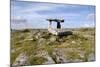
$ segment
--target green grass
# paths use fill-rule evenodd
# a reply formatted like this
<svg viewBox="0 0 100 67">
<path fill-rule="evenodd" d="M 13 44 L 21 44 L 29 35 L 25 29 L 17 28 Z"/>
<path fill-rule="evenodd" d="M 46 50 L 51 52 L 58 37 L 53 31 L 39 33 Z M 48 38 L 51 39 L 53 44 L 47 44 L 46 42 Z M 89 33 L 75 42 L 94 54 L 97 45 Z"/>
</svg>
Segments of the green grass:
<svg viewBox="0 0 100 67">
<path fill-rule="evenodd" d="M 49 55 L 49 57 L 50 55 L 55 62 L 57 60 L 53 59 L 56 57 L 52 55 L 54 54 L 52 54 L 55 48 L 59 49 L 59 50 L 64 48 L 65 49 L 70 48 L 74 49 L 73 48 L 77 50 L 78 49 L 80 49 L 80 51 L 84 51 L 85 52 L 84 57 L 80 57 L 79 52 L 73 51 L 65 51 L 66 57 L 68 59 L 74 60 L 76 59 L 80 59 L 84 61 L 88 61 L 88 58 L 91 53 L 95 53 L 94 48 L 95 46 L 94 41 L 95 33 L 94 28 L 92 29 L 93 28 L 88 29 L 87 28 L 83 29 L 74 29 L 72 30 L 73 34 L 73 35 L 66 36 L 60 37 L 52 35 L 44 31 L 42 31 L 40 30 L 42 36 L 41 37 L 47 40 L 43 43 L 42 41 L 43 45 L 44 43 L 43 47 L 38 47 L 38 39 L 37 39 L 34 37 L 38 34 L 37 33 L 32 36 L 33 40 L 26 40 L 25 42 L 25 39 L 27 39 L 29 35 L 29 33 L 32 33 L 30 32 L 35 30 L 27 30 L 19 31 L 11 32 L 11 50 L 14 49 L 16 49 L 16 51 L 12 53 L 11 54 L 11 64 L 13 64 L 15 60 L 21 52 L 22 53 L 26 53 L 29 57 L 28 61 L 31 65 L 36 64 L 41 64 L 45 62 L 46 60 L 47 62 L 47 59 L 43 57 L 39 57 L 35 56 L 37 52 L 42 51 L 47 51 Z M 50 44 L 47 44 L 47 41 L 48 43 L 51 37 L 54 37 L 58 39 L 54 42 L 50 42 Z M 61 39 L 65 40 L 61 42 L 60 39 Z M 74 41 L 77 43 L 72 43 L 72 41 Z M 84 35 L 87 35 L 87 37 L 84 37 Z M 37 31 L 36 29 L 35 31 Z"/>
<path fill-rule="evenodd" d="M 74 51 L 72 52 L 67 52 L 66 57 L 68 59 L 73 60 L 78 59 L 82 59 L 82 57 L 80 57 L 79 53 Z"/>
<path fill-rule="evenodd" d="M 38 44 L 34 41 L 25 41 L 23 44 L 21 51 L 22 52 L 26 53 L 28 55 L 35 54 L 35 53 L 37 50 L 37 45 L 35 44 Z"/>
<path fill-rule="evenodd" d="M 47 61 L 47 59 L 43 57 L 40 57 L 30 56 L 28 60 L 28 61 L 30 64 L 31 65 L 38 65 L 42 64 Z"/>
<path fill-rule="evenodd" d="M 11 53 L 11 64 L 13 64 L 20 53 L 21 52 L 17 51 L 13 53 Z"/>
</svg>

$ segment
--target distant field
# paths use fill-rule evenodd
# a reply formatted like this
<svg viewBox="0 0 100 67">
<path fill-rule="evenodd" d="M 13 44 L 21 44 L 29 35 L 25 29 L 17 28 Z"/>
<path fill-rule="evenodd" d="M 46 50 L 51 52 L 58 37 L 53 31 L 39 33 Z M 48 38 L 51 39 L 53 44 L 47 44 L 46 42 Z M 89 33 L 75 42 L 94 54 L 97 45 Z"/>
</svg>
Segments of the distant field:
<svg viewBox="0 0 100 67">
<path fill-rule="evenodd" d="M 48 64 L 55 64 L 62 63 L 79 62 L 83 62 L 94 61 L 95 59 L 95 28 L 78 28 L 74 29 L 75 28 L 71 29 L 64 29 L 64 30 L 73 32 L 73 34 L 72 35 L 62 36 L 56 36 L 49 33 L 48 32 L 46 29 L 33 29 L 17 30 L 11 30 L 11 65 L 14 66 L 19 65 L 17 66 L 27 65 L 31 65 Z"/>
</svg>

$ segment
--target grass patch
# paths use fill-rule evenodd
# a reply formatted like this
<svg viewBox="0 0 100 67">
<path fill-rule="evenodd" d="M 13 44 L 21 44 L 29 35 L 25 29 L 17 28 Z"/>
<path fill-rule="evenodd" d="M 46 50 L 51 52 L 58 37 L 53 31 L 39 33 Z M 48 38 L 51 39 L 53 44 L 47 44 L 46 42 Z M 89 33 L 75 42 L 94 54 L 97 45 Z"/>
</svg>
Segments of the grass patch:
<svg viewBox="0 0 100 67">
<path fill-rule="evenodd" d="M 74 52 L 67 52 L 66 57 L 67 55 L 67 59 L 73 60 L 77 59 L 81 59 L 81 58 L 78 52 L 72 51 Z"/>
<path fill-rule="evenodd" d="M 21 52 L 23 52 L 30 56 L 31 54 L 35 54 L 37 50 L 37 46 L 35 41 L 27 41 L 25 42 L 24 42 L 22 47 Z"/>
<path fill-rule="evenodd" d="M 30 57 L 28 60 L 28 61 L 30 64 L 31 65 L 38 65 L 42 64 L 47 61 L 47 59 L 43 57 L 39 57 L 31 56 Z"/>
<path fill-rule="evenodd" d="M 53 49 L 50 45 L 46 44 L 44 50 L 47 51 L 50 56 L 52 56 Z"/>
<path fill-rule="evenodd" d="M 13 53 L 11 53 L 11 64 L 13 64 L 20 53 L 21 52 L 17 51 Z"/>
<path fill-rule="evenodd" d="M 34 55 L 38 52 L 36 51 L 42 51 L 40 50 L 47 51 L 50 56 L 51 56 L 53 60 L 55 60 L 55 56 L 52 55 L 54 54 L 52 54 L 55 48 L 59 49 L 62 48 L 73 48 L 77 50 L 79 47 L 79 51 L 80 50 L 84 52 L 86 52 L 84 56 L 85 57 L 80 57 L 80 55 L 76 52 L 75 51 L 71 52 L 70 49 L 67 55 L 69 59 L 75 60 L 76 59 L 80 59 L 84 61 L 88 61 L 88 58 L 90 54 L 94 52 L 92 49 L 93 49 L 94 45 L 94 39 L 90 39 L 93 38 L 95 36 L 94 29 L 90 28 L 92 29 L 87 29 L 88 28 L 84 29 L 73 29 L 73 35 L 66 36 L 60 37 L 58 37 L 48 33 L 46 30 L 42 31 L 43 30 L 38 31 L 37 29 L 35 30 L 23 30 L 19 31 L 11 32 L 11 49 L 19 49 L 13 53 L 11 53 L 11 63 L 13 64 L 15 60 L 20 53 L 26 53 L 29 57 L 29 61 L 28 61 L 31 65 L 34 64 L 41 64 L 45 62 L 46 60 L 46 59 L 42 57 L 38 57 L 32 56 L 30 55 Z M 38 33 L 40 34 L 40 38 L 41 38 L 45 39 L 44 43 L 43 43 L 44 42 L 40 42 L 41 45 L 42 43 L 44 44 L 42 46 L 38 44 L 39 40 L 40 39 L 36 39 L 35 35 L 36 37 Z M 52 37 L 56 38 L 56 40 L 52 42 L 52 38 L 50 43 L 50 40 L 51 36 Z M 34 39 L 32 40 L 27 40 L 28 38 L 31 39 Z M 35 34 L 34 34 L 31 32 L 35 32 Z M 32 38 L 31 37 L 30 35 L 32 35 Z M 67 52 L 66 50 L 65 54 Z"/>
</svg>

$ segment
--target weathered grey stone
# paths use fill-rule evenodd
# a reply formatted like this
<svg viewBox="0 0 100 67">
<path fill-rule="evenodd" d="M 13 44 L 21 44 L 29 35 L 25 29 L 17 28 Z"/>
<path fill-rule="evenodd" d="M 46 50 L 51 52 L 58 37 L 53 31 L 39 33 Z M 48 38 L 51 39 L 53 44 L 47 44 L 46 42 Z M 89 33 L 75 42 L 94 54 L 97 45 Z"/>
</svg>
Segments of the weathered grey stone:
<svg viewBox="0 0 100 67">
<path fill-rule="evenodd" d="M 37 33 L 35 37 L 36 37 L 36 39 L 42 38 L 40 37 L 42 36 L 40 32 L 38 33 Z"/>
<path fill-rule="evenodd" d="M 37 47 L 40 48 L 44 47 L 46 44 L 46 39 L 42 38 L 38 39 Z"/>
<path fill-rule="evenodd" d="M 28 57 L 27 58 L 26 54 L 23 53 L 19 54 L 19 55 L 16 59 L 13 65 L 13 66 L 17 66 L 26 65 Z"/>
<path fill-rule="evenodd" d="M 63 51 L 56 48 L 53 52 L 53 56 L 56 58 L 54 58 L 56 63 L 63 63 L 67 62 L 67 61 L 63 53 L 65 53 Z"/>
</svg>

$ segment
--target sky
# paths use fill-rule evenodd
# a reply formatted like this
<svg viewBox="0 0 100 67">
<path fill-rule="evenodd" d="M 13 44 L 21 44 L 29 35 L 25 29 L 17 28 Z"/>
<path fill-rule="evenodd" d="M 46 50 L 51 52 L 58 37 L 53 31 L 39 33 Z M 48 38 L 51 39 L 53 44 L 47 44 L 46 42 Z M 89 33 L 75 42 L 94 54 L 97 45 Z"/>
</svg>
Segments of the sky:
<svg viewBox="0 0 100 67">
<path fill-rule="evenodd" d="M 53 19 L 58 18 L 66 20 L 63 22 L 65 23 L 61 23 L 63 29 L 64 28 L 73 28 L 88 27 L 95 27 L 95 6 L 91 5 L 82 5 L 70 4 L 66 4 L 50 3 L 36 2 L 16 1 L 11 1 L 11 28 L 14 29 L 20 29 L 33 28 L 37 29 L 37 28 L 41 29 L 48 28 L 48 21 L 45 20 L 49 18 L 55 18 Z M 52 23 L 52 27 L 55 28 L 56 28 L 56 23 Z"/>
</svg>

